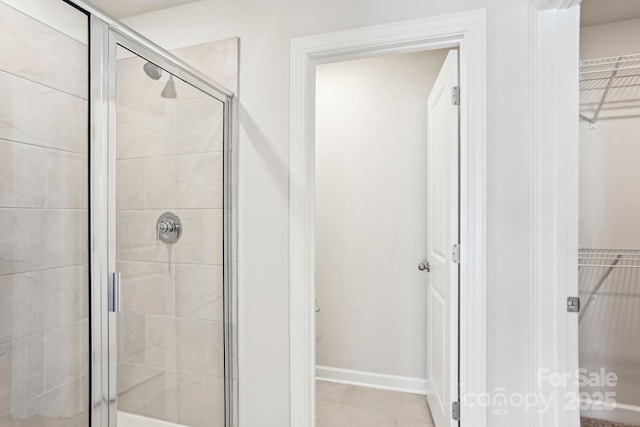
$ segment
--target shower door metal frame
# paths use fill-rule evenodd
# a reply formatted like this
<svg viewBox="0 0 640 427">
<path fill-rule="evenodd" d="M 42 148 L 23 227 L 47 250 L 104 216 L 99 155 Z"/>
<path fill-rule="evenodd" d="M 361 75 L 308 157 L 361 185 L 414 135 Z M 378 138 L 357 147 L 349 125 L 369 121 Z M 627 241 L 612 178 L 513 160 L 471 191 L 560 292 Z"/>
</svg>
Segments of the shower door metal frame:
<svg viewBox="0 0 640 427">
<path fill-rule="evenodd" d="M 116 271 L 115 199 L 116 89 L 117 64 L 116 49 L 120 46 L 164 69 L 178 78 L 223 103 L 223 183 L 224 187 L 223 230 L 224 312 L 225 427 L 236 427 L 238 418 L 237 361 L 237 273 L 237 224 L 236 219 L 237 183 L 237 133 L 235 128 L 237 113 L 236 98 L 233 93 L 156 45 L 100 11 L 80 0 L 63 0 L 89 14 L 90 52 L 90 214 L 91 346 L 90 427 L 117 427 L 117 341 L 115 316 L 108 311 L 108 298 L 109 274 Z"/>
</svg>

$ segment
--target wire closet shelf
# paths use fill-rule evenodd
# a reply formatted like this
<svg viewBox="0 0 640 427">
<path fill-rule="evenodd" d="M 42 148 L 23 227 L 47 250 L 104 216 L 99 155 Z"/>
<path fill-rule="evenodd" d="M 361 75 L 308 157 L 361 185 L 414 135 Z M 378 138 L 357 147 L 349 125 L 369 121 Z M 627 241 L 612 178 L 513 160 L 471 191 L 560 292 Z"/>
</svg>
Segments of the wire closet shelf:
<svg viewBox="0 0 640 427">
<path fill-rule="evenodd" d="M 601 248 L 590 248 L 588 249 L 579 249 L 578 262 L 578 267 L 593 268 L 640 268 L 640 249 L 623 249 Z"/>
<path fill-rule="evenodd" d="M 579 65 L 580 71 L 580 118 L 588 122 L 594 127 L 597 121 L 601 119 L 640 117 L 640 54 L 603 58 L 580 61 Z"/>
<path fill-rule="evenodd" d="M 637 289 L 635 285 L 640 279 L 640 249 L 587 248 L 580 248 L 578 256 L 579 286 L 581 297 L 585 296 L 585 303 L 579 314 L 579 321 L 582 321 L 592 303 L 597 300 L 600 293 L 604 288 L 610 293 L 628 293 L 630 289 Z"/>
</svg>

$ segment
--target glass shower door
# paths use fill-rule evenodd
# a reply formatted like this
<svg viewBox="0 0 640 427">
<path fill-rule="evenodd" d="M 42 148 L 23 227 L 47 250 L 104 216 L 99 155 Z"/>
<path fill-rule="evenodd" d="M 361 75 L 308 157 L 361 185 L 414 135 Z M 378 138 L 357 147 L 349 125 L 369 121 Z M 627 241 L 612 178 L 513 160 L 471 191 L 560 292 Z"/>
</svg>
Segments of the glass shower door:
<svg viewBox="0 0 640 427">
<path fill-rule="evenodd" d="M 111 366 L 110 380 L 117 396 L 117 414 L 110 408 L 110 426 L 116 416 L 118 426 L 174 425 L 200 427 L 221 427 L 225 425 L 225 302 L 223 234 L 224 182 L 223 176 L 225 104 L 173 75 L 159 66 L 118 45 L 114 99 L 111 105 L 111 168 L 115 173 L 111 183 L 115 191 L 110 223 L 116 229 L 110 232 L 112 247 L 109 252 L 110 270 L 119 272 L 119 298 L 115 297 L 119 311 L 110 315 L 112 341 L 109 346 Z"/>
</svg>

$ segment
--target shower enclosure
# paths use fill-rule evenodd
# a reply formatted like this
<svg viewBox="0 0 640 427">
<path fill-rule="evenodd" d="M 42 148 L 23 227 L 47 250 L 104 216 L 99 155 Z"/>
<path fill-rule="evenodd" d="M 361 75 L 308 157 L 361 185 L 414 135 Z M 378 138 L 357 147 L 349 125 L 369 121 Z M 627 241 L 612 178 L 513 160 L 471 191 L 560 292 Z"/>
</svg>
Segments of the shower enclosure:
<svg viewBox="0 0 640 427">
<path fill-rule="evenodd" d="M 235 206 L 234 93 L 105 14 L 79 0 L 60 0 L 52 21 L 44 19 L 46 8 L 22 7 L 19 1 L 0 0 L 0 231 L 4 237 L 0 250 L 0 427 L 36 426 L 145 427 L 162 426 L 225 427 L 237 426 L 237 370 L 235 346 Z"/>
</svg>

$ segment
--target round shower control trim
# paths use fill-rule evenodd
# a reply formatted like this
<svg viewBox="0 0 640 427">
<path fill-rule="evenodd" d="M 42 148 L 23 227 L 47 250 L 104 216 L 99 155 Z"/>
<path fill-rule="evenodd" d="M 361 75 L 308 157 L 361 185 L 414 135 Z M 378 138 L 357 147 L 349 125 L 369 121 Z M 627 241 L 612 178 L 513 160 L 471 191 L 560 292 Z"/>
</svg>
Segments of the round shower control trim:
<svg viewBox="0 0 640 427">
<path fill-rule="evenodd" d="M 176 243 L 181 237 L 183 227 L 180 218 L 175 214 L 171 212 L 164 212 L 158 219 L 156 225 L 156 239 L 165 243 L 170 244 Z"/>
</svg>

